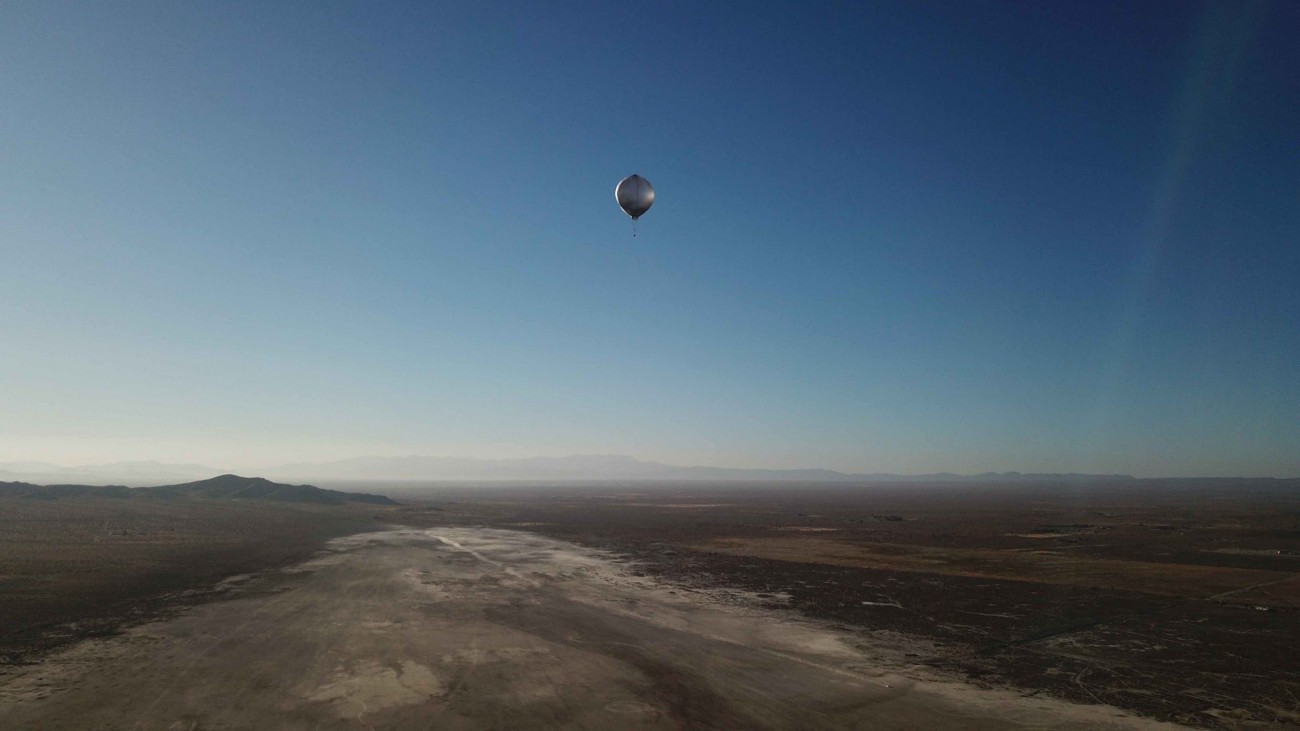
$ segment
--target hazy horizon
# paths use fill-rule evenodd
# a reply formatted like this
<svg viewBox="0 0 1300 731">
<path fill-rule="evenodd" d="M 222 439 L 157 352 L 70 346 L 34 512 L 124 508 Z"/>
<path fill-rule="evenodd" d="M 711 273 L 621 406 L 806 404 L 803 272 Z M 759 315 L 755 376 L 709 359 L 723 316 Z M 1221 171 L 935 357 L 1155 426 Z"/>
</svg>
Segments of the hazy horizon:
<svg viewBox="0 0 1300 731">
<path fill-rule="evenodd" d="M 145 460 L 256 469 L 370 454 L 448 454 L 494 459 L 567 454 L 628 454 L 665 464 L 900 473 L 1067 472 L 1169 476 L 1300 475 L 1300 169 L 1296 165 L 1300 6 L 1294 3 L 918 3 L 895 5 L 629 6 L 560 7 L 536 4 L 12 3 L 0 8 L 0 139 L 6 140 L 0 190 L 0 460 L 84 464 Z M 613 200 L 614 184 L 637 172 L 658 191 L 636 234 Z"/>
<path fill-rule="evenodd" d="M 988 475 L 1084 475 L 1146 479 L 1300 479 L 1300 474 L 1138 474 L 1123 472 L 1087 473 L 1065 470 L 1025 470 L 1012 467 L 974 472 L 956 472 L 945 470 L 905 472 L 871 469 L 837 470 L 820 465 L 804 465 L 793 467 L 767 467 L 739 464 L 675 464 L 623 454 L 573 454 L 565 455 L 538 455 L 496 459 L 459 455 L 366 455 L 318 461 L 267 464 L 179 463 L 156 460 L 136 460 L 101 463 L 65 463 L 0 460 L 0 481 L 8 477 L 67 475 L 71 477 L 146 475 L 155 483 L 166 476 L 201 479 L 211 475 L 234 473 L 246 476 L 268 476 L 273 479 L 368 480 L 401 482 L 455 480 L 481 481 L 508 480 L 589 480 L 612 479 L 652 480 L 686 480 L 747 479 L 746 475 L 761 479 L 783 479 L 756 473 L 834 472 L 845 476 L 885 476 L 905 479 L 930 476 L 982 477 Z M 669 468 L 674 473 L 616 472 L 619 466 Z M 738 473 L 708 477 L 687 472 L 693 470 Z M 516 469 L 505 476 L 491 477 L 492 470 Z M 556 467 L 576 471 L 556 474 Z M 392 469 L 405 470 L 400 476 L 395 476 Z M 543 467 L 529 472 L 529 464 Z M 616 471 L 600 472 L 602 466 Z M 421 472 L 420 462 L 428 472 Z M 339 473 L 340 468 L 353 470 Z"/>
</svg>

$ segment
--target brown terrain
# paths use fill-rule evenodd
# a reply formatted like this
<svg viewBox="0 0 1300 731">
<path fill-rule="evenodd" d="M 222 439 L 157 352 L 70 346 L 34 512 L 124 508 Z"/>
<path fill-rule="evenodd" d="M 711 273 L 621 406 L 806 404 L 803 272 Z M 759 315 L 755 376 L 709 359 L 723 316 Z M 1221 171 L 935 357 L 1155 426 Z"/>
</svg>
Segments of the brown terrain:
<svg viewBox="0 0 1300 731">
<path fill-rule="evenodd" d="M 1029 484 L 731 485 L 445 488 L 401 510 L 405 521 L 511 527 L 628 554 L 649 574 L 689 586 L 738 588 L 758 593 L 769 604 L 860 632 L 892 631 L 933 641 L 933 650 L 915 661 L 990 687 L 1013 687 L 1087 703 L 1103 703 L 1159 719 L 1215 729 L 1300 726 L 1300 480 L 1127 480 L 1105 484 L 1070 482 Z"/>
<path fill-rule="evenodd" d="M 56 499 L 0 497 L 0 666 L 24 663 L 45 651 L 84 638 L 110 634 L 125 621 L 141 621 L 220 594 L 219 582 L 229 576 L 305 560 L 330 538 L 375 528 L 375 511 L 366 507 L 223 500 L 138 500 L 79 496 Z"/>
<path fill-rule="evenodd" d="M 940 710 L 961 727 L 1128 727 L 1125 713 L 1199 728 L 1293 728 L 1300 723 L 1300 489 L 1296 481 L 1127 481 L 1110 484 L 723 484 L 355 486 L 404 500 L 403 506 L 291 503 L 221 499 L 0 498 L 0 725 L 10 728 L 81 728 L 92 717 L 104 728 L 317 727 L 424 727 L 429 713 L 449 727 L 492 727 L 488 712 L 511 727 L 599 727 L 617 713 L 626 727 L 863 727 L 864 717 L 887 728 L 915 727 Z M 239 684 L 242 712 L 289 713 L 283 723 L 254 723 L 219 701 L 217 688 Z M 607 663 L 601 706 L 570 703 L 593 688 L 583 669 Z M 546 686 L 512 690 L 489 677 L 529 677 L 549 673 Z M 212 689 L 209 700 L 176 690 L 170 678 L 187 677 Z M 796 694 L 757 717 L 754 709 L 782 688 Z M 171 688 L 142 708 L 130 699 L 155 694 L 160 684 Z M 87 715 L 113 697 L 114 716 Z M 526 696 L 534 717 L 509 704 Z M 757 625 L 782 629 L 755 638 Z"/>
</svg>

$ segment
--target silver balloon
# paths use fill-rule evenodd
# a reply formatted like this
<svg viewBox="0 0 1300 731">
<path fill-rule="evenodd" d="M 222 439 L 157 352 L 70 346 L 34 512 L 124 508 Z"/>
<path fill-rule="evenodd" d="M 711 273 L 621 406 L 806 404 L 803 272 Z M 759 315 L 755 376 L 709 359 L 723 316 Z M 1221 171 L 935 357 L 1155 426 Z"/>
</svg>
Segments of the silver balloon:
<svg viewBox="0 0 1300 731">
<path fill-rule="evenodd" d="M 616 187 L 616 199 L 620 207 L 634 221 L 649 210 L 655 200 L 655 192 L 650 183 L 639 175 L 633 174 L 622 180 Z"/>
</svg>

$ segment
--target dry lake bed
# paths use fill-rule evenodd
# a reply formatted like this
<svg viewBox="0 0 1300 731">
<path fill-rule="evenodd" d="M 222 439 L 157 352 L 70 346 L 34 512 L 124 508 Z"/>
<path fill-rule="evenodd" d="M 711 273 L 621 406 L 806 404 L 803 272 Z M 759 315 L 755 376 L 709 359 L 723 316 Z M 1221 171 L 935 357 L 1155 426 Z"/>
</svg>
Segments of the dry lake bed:
<svg viewBox="0 0 1300 731">
<path fill-rule="evenodd" d="M 1082 705 L 1007 689 L 977 688 L 907 661 L 918 640 L 892 633 L 850 634 L 792 613 L 773 611 L 742 591 L 687 589 L 637 574 L 614 555 L 525 532 L 476 527 L 390 529 L 335 539 L 315 557 L 301 564 L 226 580 L 223 598 L 110 637 L 81 641 L 0 677 L 0 727 L 7 729 L 297 729 L 754 728 L 967 729 L 1174 728 L 1103 705 Z"/>
</svg>

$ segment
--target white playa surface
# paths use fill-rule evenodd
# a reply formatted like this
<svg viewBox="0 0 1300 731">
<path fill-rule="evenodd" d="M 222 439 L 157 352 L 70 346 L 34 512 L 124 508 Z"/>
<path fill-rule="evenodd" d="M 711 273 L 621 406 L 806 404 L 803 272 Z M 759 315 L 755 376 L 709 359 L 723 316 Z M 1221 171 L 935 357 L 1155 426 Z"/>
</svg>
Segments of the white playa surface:
<svg viewBox="0 0 1300 731">
<path fill-rule="evenodd" d="M 905 663 L 906 639 L 846 633 L 759 607 L 741 594 L 686 591 L 630 574 L 625 566 L 596 551 L 516 531 L 459 528 L 383 531 L 336 540 L 316 560 L 231 583 L 230 598 L 194 608 L 176 618 L 137 627 L 115 638 L 85 642 L 0 678 L 0 728 L 7 729 L 536 729 L 782 728 L 787 729 L 1126 729 L 1175 727 L 1129 716 L 1119 710 L 977 688 Z"/>
</svg>

